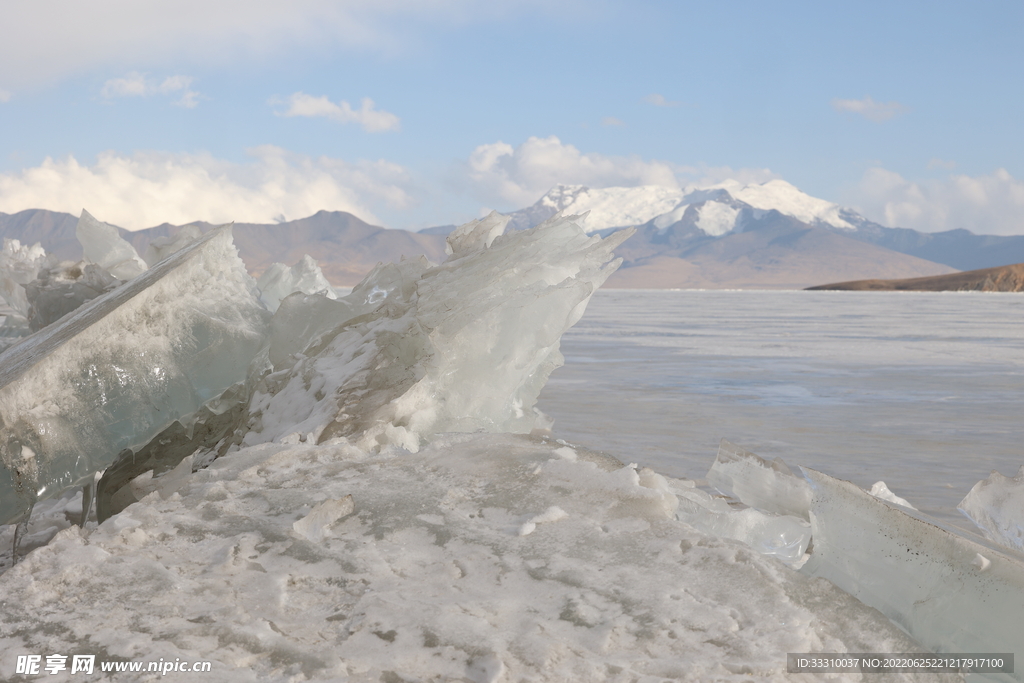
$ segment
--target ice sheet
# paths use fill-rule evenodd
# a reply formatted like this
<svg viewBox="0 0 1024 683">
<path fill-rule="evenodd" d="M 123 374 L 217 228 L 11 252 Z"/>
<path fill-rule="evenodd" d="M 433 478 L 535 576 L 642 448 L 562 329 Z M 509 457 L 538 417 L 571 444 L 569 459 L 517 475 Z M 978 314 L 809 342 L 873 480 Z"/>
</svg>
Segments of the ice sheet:
<svg viewBox="0 0 1024 683">
<path fill-rule="evenodd" d="M 46 498 L 85 481 L 110 464 L 122 449 L 140 446 L 176 420 L 185 420 L 231 385 L 246 378 L 251 360 L 264 345 L 269 315 L 258 300 L 255 288 L 231 241 L 230 227 L 224 226 L 121 287 L 91 301 L 61 321 L 20 342 L 5 353 L 0 370 L 0 522 L 10 523 L 22 516 L 36 500 Z"/>
</svg>

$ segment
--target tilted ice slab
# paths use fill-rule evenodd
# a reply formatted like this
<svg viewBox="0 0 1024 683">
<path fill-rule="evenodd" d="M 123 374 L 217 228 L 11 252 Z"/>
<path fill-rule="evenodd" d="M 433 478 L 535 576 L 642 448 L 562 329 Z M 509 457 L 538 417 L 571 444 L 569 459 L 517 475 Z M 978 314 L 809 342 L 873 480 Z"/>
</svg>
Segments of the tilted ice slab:
<svg viewBox="0 0 1024 683">
<path fill-rule="evenodd" d="M 804 519 L 795 516 L 769 513 L 750 507 L 736 509 L 720 498 L 715 498 L 698 489 L 675 490 L 680 500 L 676 517 L 702 531 L 720 537 L 737 540 L 765 555 L 773 556 L 790 565 L 795 565 L 803 561 L 811 536 L 810 526 Z"/>
<path fill-rule="evenodd" d="M 85 260 L 98 265 L 115 277 L 121 280 L 130 280 L 148 269 L 146 264 L 131 244 L 122 238 L 115 227 L 99 221 L 84 209 L 76 226 L 76 236 L 82 245 Z"/>
<path fill-rule="evenodd" d="M 255 288 L 232 244 L 230 226 L 217 229 L 121 287 L 92 300 L 68 316 L 6 351 L 0 370 L 0 523 L 14 523 L 30 510 L 34 501 L 92 480 L 94 474 L 111 464 L 122 449 L 140 446 L 176 420 L 184 420 L 235 383 L 246 379 L 250 363 L 265 343 L 269 314 L 258 300 Z"/>
<path fill-rule="evenodd" d="M 716 459 L 707 475 L 707 483 L 720 492 L 754 508 L 782 515 L 791 515 L 807 520 L 811 497 L 810 487 L 804 479 L 797 477 L 780 458 L 770 462 L 722 438 Z"/>
<path fill-rule="evenodd" d="M 822 577 L 888 616 L 926 647 L 936 652 L 1024 653 L 1024 555 L 958 533 L 918 513 L 878 499 L 849 482 L 839 480 L 807 468 L 802 468 L 812 488 L 810 516 L 813 542 L 812 554 L 801 570 L 809 575 Z M 1024 680 L 1024 667 L 1017 667 L 1016 680 Z"/>
<path fill-rule="evenodd" d="M 337 437 L 353 438 L 366 450 L 394 444 L 415 452 L 431 434 L 449 431 L 482 431 L 524 433 L 551 424 L 533 406 L 551 371 L 562 364 L 559 337 L 581 317 L 591 296 L 622 260 L 612 260 L 612 250 L 633 232 L 627 230 L 603 239 L 585 234 L 578 217 L 555 217 L 533 229 L 502 234 L 509 218 L 494 214 L 456 229 L 448 238 L 450 257 L 438 267 L 421 258 L 378 267 L 348 296 L 335 301 L 295 294 L 283 302 L 274 325 L 270 354 L 275 370 L 252 401 L 251 431 L 245 436 L 245 444 L 287 440 L 322 443 Z"/>
<path fill-rule="evenodd" d="M 315 294 L 322 294 L 330 299 L 337 299 L 333 289 L 315 260 L 306 253 L 300 261 L 290 268 L 282 263 L 273 263 L 257 281 L 261 293 L 260 298 L 272 313 L 277 310 L 282 299 L 295 292 L 300 292 L 308 295 Z"/>
<path fill-rule="evenodd" d="M 975 523 L 987 538 L 1001 545 L 1018 550 L 1024 549 L 1024 466 L 1022 466 L 1015 477 L 1009 478 L 994 470 L 987 479 L 977 483 L 958 506 L 959 510 Z"/>
</svg>

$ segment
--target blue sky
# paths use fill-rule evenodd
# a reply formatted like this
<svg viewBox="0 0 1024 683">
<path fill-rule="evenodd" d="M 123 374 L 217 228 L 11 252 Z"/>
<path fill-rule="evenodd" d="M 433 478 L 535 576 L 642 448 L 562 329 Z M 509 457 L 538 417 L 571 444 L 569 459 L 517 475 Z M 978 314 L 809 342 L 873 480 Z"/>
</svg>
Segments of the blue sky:
<svg viewBox="0 0 1024 683">
<path fill-rule="evenodd" d="M 779 176 L 812 195 L 856 208 L 880 223 L 927 230 L 965 228 L 989 234 L 1024 234 L 1024 5 L 1019 2 L 576 2 L 433 0 L 328 1 L 152 0 L 45 0 L 29 3 L 0 0 L 0 212 L 44 207 L 76 213 L 84 206 L 103 220 L 134 229 L 164 222 L 294 219 L 322 209 L 346 210 L 388 227 L 411 228 L 465 221 L 491 208 L 509 211 L 532 203 L 556 182 L 602 186 L 707 184 L 731 178 L 755 183 Z"/>
</svg>

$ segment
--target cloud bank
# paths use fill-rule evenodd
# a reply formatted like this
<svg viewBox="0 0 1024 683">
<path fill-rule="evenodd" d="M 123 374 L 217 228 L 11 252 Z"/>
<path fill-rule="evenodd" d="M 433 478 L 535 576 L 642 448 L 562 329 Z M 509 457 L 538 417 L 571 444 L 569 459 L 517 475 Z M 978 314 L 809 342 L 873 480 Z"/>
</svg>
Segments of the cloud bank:
<svg viewBox="0 0 1024 683">
<path fill-rule="evenodd" d="M 1024 182 L 1015 178 L 1003 168 L 986 175 L 973 177 L 966 175 L 951 175 L 943 179 L 916 182 L 905 179 L 900 174 L 881 168 L 872 168 L 867 171 L 856 189 L 852 192 L 848 203 L 856 207 L 866 217 L 888 226 L 910 228 L 926 232 L 934 232 L 960 228 L 967 229 L 977 234 L 990 234 L 1001 235 L 1024 234 Z"/>
<path fill-rule="evenodd" d="M 239 164 L 200 154 L 137 153 L 129 156 L 112 153 L 101 154 L 94 165 L 83 165 L 71 156 L 60 160 L 47 159 L 41 165 L 11 174 L 0 174 L 0 211 L 11 213 L 36 207 L 76 214 L 85 208 L 102 220 L 134 231 L 166 222 L 181 224 L 199 220 L 222 224 L 230 221 L 266 223 L 309 216 L 320 210 L 347 211 L 371 223 L 379 223 L 374 206 L 405 208 L 411 204 L 409 173 L 401 166 L 385 161 L 351 163 L 325 157 L 314 158 L 293 154 L 277 147 L 265 146 L 249 150 L 251 161 Z"/>
<path fill-rule="evenodd" d="M 3 10 L 4 25 L 17 28 L 4 32 L 4 40 L 0 41 L 0 87 L 13 90 L 89 72 L 97 68 L 150 67 L 182 62 L 206 67 L 212 64 L 274 57 L 295 46 L 318 49 L 347 48 L 392 53 L 409 49 L 416 36 L 435 27 L 490 20 L 525 10 L 550 12 L 541 0 L 497 0 L 485 4 L 474 0 L 293 0 L 287 3 L 268 0 L 148 0 L 142 3 L 125 0 L 48 0 L 44 2 L 6 2 Z"/>
<path fill-rule="evenodd" d="M 278 116 L 293 117 L 324 117 L 344 124 L 357 122 L 366 132 L 396 131 L 400 129 L 399 117 L 389 112 L 376 109 L 373 100 L 367 97 L 362 99 L 360 108 L 355 111 L 347 101 L 331 102 L 326 96 L 316 97 L 298 91 L 287 99 L 288 108 L 284 111 L 278 112 Z M 270 101 L 271 105 L 282 104 L 280 100 L 275 98 Z"/>
</svg>

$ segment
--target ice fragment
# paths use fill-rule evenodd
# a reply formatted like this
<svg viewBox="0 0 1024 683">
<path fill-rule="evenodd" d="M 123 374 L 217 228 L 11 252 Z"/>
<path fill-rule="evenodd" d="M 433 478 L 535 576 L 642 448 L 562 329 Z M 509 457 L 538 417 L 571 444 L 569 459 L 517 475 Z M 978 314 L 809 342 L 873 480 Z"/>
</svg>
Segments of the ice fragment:
<svg viewBox="0 0 1024 683">
<path fill-rule="evenodd" d="M 977 483 L 959 504 L 958 509 L 980 528 L 983 534 L 989 539 L 1001 545 L 1019 550 L 1024 549 L 1024 465 L 1013 478 L 1009 478 L 994 470 L 987 479 Z"/>
<path fill-rule="evenodd" d="M 770 462 L 722 438 L 717 457 L 707 476 L 708 483 L 720 492 L 754 508 L 782 515 L 791 515 L 807 519 L 811 493 L 808 483 L 795 475 L 780 458 Z"/>
<path fill-rule="evenodd" d="M 889 617 L 927 648 L 937 652 L 1024 652 L 1024 632 L 1019 625 L 1024 611 L 1024 555 L 992 546 L 982 539 L 970 539 L 917 512 L 879 500 L 849 482 L 839 480 L 807 468 L 801 468 L 813 488 L 810 515 L 814 550 L 801 572 L 825 578 Z M 1015 675 L 1018 680 L 1024 679 L 1024 672 Z"/>
<path fill-rule="evenodd" d="M 230 226 L 217 229 L 134 280 L 85 304 L 73 313 L 6 351 L 0 368 L 0 523 L 11 523 L 23 517 L 35 501 L 93 480 L 93 474 L 108 467 L 123 450 L 138 448 L 178 419 L 189 433 L 203 404 L 220 396 L 229 387 L 248 378 L 251 363 L 265 343 L 269 314 L 258 300 L 255 287 L 231 242 Z"/>
<path fill-rule="evenodd" d="M 290 268 L 282 263 L 273 263 L 258 280 L 258 286 L 261 292 L 260 298 L 270 311 L 276 311 L 281 301 L 293 292 L 301 292 L 308 295 L 319 294 L 331 299 L 337 298 L 330 284 L 313 258 L 306 253 L 300 261 Z"/>
<path fill-rule="evenodd" d="M 423 258 L 378 267 L 348 296 L 336 302 L 317 302 L 294 294 L 281 305 L 294 305 L 295 310 L 284 312 L 295 320 L 309 319 L 301 311 L 317 308 L 322 314 L 305 333 L 293 335 L 275 323 L 271 353 L 276 369 L 253 399 L 254 430 L 246 436 L 246 445 L 277 440 L 296 431 L 314 435 L 319 442 L 339 437 L 354 438 L 361 447 L 375 449 L 391 444 L 415 451 L 429 435 L 444 431 L 506 431 L 524 433 L 551 425 L 533 406 L 551 371 L 563 362 L 558 350 L 561 334 L 579 320 L 591 295 L 621 262 L 612 260 L 612 250 L 632 233 L 627 230 L 605 238 L 587 235 L 575 217 L 553 219 L 533 229 L 496 236 L 505 219 L 494 215 L 458 229 L 449 243 L 453 252 L 443 265 L 431 267 Z"/>
<path fill-rule="evenodd" d="M 100 266 L 119 280 L 129 280 L 139 275 L 147 269 L 147 265 L 130 244 L 120 236 L 115 227 L 99 221 L 83 209 L 76 230 L 76 236 L 82 245 L 85 259 Z"/>
<path fill-rule="evenodd" d="M 908 501 L 894 494 L 887 486 L 884 481 L 877 481 L 869 491 L 870 495 L 885 501 L 911 509 L 916 510 Z"/>
<path fill-rule="evenodd" d="M 329 533 L 330 526 L 354 512 L 354 503 L 351 493 L 340 499 L 330 499 L 316 505 L 309 514 L 293 523 L 293 528 L 295 532 L 315 543 L 321 542 Z"/>
</svg>

